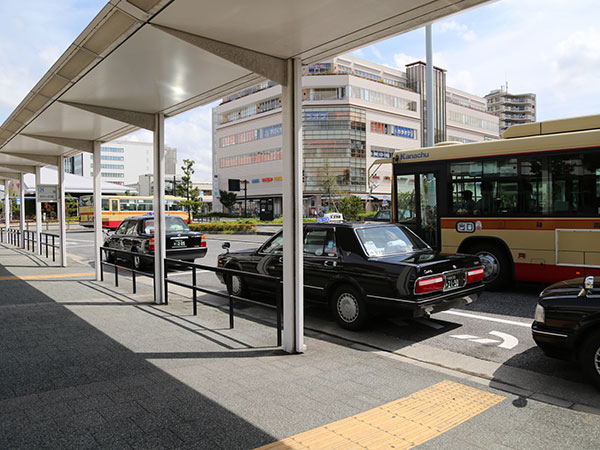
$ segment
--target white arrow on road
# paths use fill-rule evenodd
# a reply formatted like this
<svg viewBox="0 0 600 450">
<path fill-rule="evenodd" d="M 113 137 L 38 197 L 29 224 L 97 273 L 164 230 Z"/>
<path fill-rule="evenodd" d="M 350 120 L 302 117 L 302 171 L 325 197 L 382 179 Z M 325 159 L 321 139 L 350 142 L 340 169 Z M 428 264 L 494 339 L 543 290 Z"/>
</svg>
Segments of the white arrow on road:
<svg viewBox="0 0 600 450">
<path fill-rule="evenodd" d="M 463 340 L 467 340 L 478 343 L 483 344 L 492 344 L 499 343 L 498 347 L 500 348 L 511 349 L 517 346 L 519 342 L 517 338 L 513 336 L 508 334 L 495 331 L 492 331 L 488 333 L 501 339 L 500 341 L 494 339 L 484 338 L 479 338 L 478 336 L 468 335 L 451 335 L 450 337 Z"/>
</svg>

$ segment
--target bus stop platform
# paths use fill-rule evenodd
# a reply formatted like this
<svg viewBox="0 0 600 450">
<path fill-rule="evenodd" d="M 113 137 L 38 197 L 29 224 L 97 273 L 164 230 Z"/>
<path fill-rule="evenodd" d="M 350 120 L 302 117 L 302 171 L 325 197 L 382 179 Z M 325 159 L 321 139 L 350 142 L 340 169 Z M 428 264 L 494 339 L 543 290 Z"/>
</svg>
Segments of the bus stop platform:
<svg viewBox="0 0 600 450">
<path fill-rule="evenodd" d="M 524 398 L 518 391 L 492 389 L 485 380 L 352 344 L 348 340 L 307 331 L 307 353 L 292 356 L 275 347 L 275 328 L 266 322 L 236 316 L 235 329 L 229 329 L 229 317 L 222 309 L 200 304 L 198 316 L 192 316 L 190 298 L 171 293 L 168 305 L 153 305 L 150 288 L 141 286 L 135 296 L 108 283 L 96 282 L 89 266 L 70 262 L 69 268 L 60 268 L 23 251 L 0 244 L 0 448 L 147 448 L 250 449 L 260 447 L 283 449 L 326 448 L 488 448 L 596 448 L 600 438 L 600 416 Z"/>
</svg>

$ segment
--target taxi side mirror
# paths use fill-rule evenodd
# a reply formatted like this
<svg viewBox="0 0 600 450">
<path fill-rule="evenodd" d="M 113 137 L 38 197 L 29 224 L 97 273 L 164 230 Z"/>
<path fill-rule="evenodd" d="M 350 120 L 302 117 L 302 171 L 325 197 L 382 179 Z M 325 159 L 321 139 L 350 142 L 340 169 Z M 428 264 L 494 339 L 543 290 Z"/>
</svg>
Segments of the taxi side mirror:
<svg viewBox="0 0 600 450">
<path fill-rule="evenodd" d="M 230 245 L 230 243 L 228 242 L 224 242 L 221 247 L 225 250 L 226 250 L 228 254 L 229 253 Z"/>
</svg>

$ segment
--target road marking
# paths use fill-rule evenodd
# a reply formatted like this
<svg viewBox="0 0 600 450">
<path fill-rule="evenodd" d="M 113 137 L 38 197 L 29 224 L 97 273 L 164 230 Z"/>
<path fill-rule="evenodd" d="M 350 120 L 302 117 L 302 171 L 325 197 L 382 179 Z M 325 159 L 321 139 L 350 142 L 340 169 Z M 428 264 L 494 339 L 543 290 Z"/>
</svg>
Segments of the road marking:
<svg viewBox="0 0 600 450">
<path fill-rule="evenodd" d="M 517 338 L 513 336 L 508 334 L 495 331 L 492 331 L 488 333 L 501 339 L 501 342 L 495 339 L 483 338 L 479 338 L 478 336 L 468 335 L 450 335 L 450 337 L 462 340 L 468 340 L 472 342 L 486 345 L 499 343 L 498 347 L 507 349 L 511 349 L 517 346 L 519 342 Z"/>
<path fill-rule="evenodd" d="M 461 312 L 452 310 L 450 311 L 442 311 L 438 314 L 448 314 L 472 318 L 494 322 L 501 323 L 529 328 L 531 327 L 532 322 L 527 323 L 514 321 L 503 319 L 496 318 Z"/>
<path fill-rule="evenodd" d="M 496 331 L 492 331 L 488 333 L 503 340 L 503 343 L 498 347 L 502 348 L 511 349 L 517 346 L 519 342 L 517 338 L 511 335 L 504 333 Z"/>
<path fill-rule="evenodd" d="M 95 272 L 87 272 L 85 273 L 58 274 L 46 275 L 19 276 L 4 276 L 0 277 L 0 280 L 4 281 L 5 280 L 34 280 L 43 279 L 62 278 L 81 277 L 86 276 L 90 276 L 95 275 Z"/>
<path fill-rule="evenodd" d="M 293 436 L 261 447 L 260 450 L 321 449 L 341 448 L 346 449 L 364 448 L 373 449 L 410 449 L 438 436 L 503 401 L 505 397 L 450 381 L 443 381 L 411 395 L 356 415 Z"/>
</svg>

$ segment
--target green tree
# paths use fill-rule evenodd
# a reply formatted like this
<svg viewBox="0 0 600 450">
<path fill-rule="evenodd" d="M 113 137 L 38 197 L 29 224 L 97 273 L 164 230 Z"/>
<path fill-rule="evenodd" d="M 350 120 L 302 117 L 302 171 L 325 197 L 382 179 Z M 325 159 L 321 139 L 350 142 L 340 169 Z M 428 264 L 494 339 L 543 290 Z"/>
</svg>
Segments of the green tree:
<svg viewBox="0 0 600 450">
<path fill-rule="evenodd" d="M 324 164 L 319 173 L 321 181 L 321 191 L 323 195 L 322 203 L 328 206 L 329 210 L 339 211 L 337 199 L 342 193 L 339 185 L 338 176 L 334 174 L 333 170 L 331 168 L 328 160 L 325 160 Z"/>
<path fill-rule="evenodd" d="M 196 162 L 192 160 L 184 159 L 184 165 L 181 167 L 184 174 L 181 179 L 180 183 L 176 185 L 176 190 L 178 195 L 185 198 L 186 200 L 178 202 L 188 211 L 188 222 L 191 223 L 193 215 L 196 215 L 202 206 L 202 202 L 200 199 L 199 188 L 193 186 L 192 177 L 194 171 L 193 166 Z"/>
<path fill-rule="evenodd" d="M 66 217 L 72 217 L 77 216 L 78 211 L 77 208 L 77 199 L 75 199 L 72 195 L 68 194 L 67 193 L 65 201 L 66 205 Z"/>
<path fill-rule="evenodd" d="M 359 219 L 359 214 L 364 213 L 364 206 L 363 202 L 359 197 L 355 196 L 346 196 L 340 203 L 339 210 L 342 214 L 345 220 L 355 221 Z"/>
<path fill-rule="evenodd" d="M 219 193 L 220 193 L 220 197 L 219 199 L 223 206 L 229 210 L 231 211 L 231 209 L 235 204 L 237 200 L 237 194 L 233 192 L 223 191 L 225 190 L 220 190 Z"/>
</svg>

